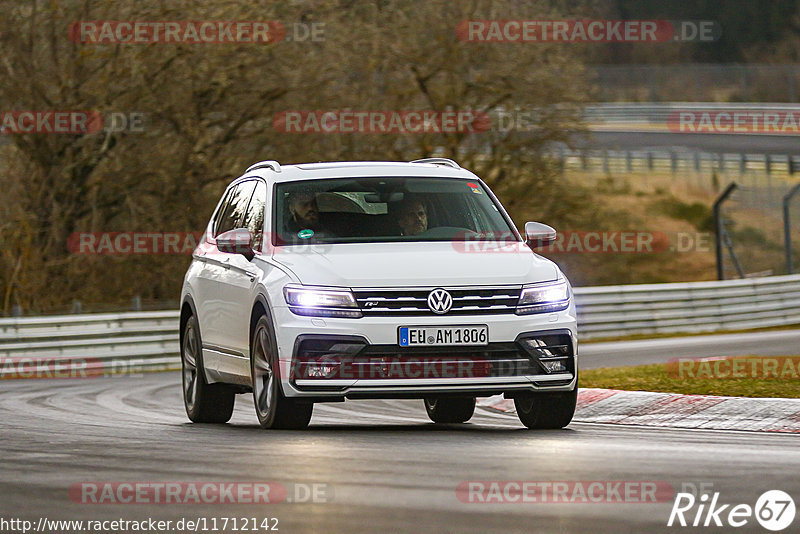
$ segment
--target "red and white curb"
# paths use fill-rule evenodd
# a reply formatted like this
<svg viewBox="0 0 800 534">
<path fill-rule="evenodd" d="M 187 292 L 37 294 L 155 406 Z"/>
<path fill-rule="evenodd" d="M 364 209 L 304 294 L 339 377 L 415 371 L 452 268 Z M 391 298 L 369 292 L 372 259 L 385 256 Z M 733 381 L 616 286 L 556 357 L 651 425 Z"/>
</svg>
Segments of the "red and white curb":
<svg viewBox="0 0 800 534">
<path fill-rule="evenodd" d="M 800 433 L 800 399 L 730 397 L 600 389 L 580 389 L 574 421 L 581 422 L 652 426 L 656 427 Z M 479 400 L 478 405 L 494 411 L 515 413 L 513 400 L 495 396 Z"/>
</svg>

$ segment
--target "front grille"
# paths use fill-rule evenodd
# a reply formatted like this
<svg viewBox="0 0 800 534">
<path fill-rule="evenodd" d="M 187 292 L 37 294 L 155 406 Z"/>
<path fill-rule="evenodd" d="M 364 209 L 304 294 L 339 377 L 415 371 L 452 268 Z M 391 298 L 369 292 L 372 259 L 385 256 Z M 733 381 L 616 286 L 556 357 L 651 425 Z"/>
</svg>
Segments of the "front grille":
<svg viewBox="0 0 800 534">
<path fill-rule="evenodd" d="M 378 379 L 511 377 L 568 373 L 574 376 L 575 366 L 572 339 L 568 330 L 521 333 L 514 342 L 494 342 L 481 346 L 402 347 L 395 345 L 370 345 L 360 336 L 332 336 L 315 334 L 300 336 L 296 343 L 289 379 L 318 379 L 321 384 L 330 379 Z M 543 381 L 541 386 L 556 386 L 560 383 Z M 558 361 L 557 369 L 547 369 Z"/>
<path fill-rule="evenodd" d="M 365 316 L 436 316 L 429 308 L 427 302 L 428 296 L 434 288 L 420 289 L 356 289 L 354 293 L 358 304 Z M 445 314 L 449 316 L 467 315 L 510 314 L 515 311 L 521 292 L 521 286 L 495 286 L 491 287 L 445 288 L 453 298 L 453 304 L 451 310 Z"/>
</svg>

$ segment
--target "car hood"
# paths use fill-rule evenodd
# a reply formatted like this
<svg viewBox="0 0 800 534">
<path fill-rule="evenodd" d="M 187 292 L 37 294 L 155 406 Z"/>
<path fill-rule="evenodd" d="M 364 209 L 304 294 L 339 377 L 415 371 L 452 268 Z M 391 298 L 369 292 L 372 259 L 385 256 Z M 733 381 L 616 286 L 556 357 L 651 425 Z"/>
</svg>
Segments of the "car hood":
<svg viewBox="0 0 800 534">
<path fill-rule="evenodd" d="M 448 242 L 412 243 L 372 243 L 296 246 L 287 246 L 276 248 L 272 259 L 291 270 L 302 284 L 347 287 L 387 287 L 489 285 L 522 284 L 555 280 L 560 273 L 554 263 L 533 253 L 524 243 L 505 244 L 502 248 L 482 247 L 487 250 L 465 250 L 463 244 Z"/>
</svg>

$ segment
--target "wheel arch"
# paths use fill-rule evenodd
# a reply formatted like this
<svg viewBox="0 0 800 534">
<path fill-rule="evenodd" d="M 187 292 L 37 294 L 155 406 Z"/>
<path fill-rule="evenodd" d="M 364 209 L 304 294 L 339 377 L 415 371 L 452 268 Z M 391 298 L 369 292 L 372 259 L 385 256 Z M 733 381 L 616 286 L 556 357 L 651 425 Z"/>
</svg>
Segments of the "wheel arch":
<svg viewBox="0 0 800 534">
<path fill-rule="evenodd" d="M 197 317 L 197 313 L 195 303 L 190 295 L 186 295 L 183 300 L 180 313 L 179 333 L 180 347 L 183 348 L 184 334 L 186 325 L 190 317 Z"/>
<path fill-rule="evenodd" d="M 249 333 L 249 339 L 252 339 L 257 322 L 261 316 L 266 316 L 271 321 L 270 305 L 267 299 L 263 294 L 259 293 L 256 298 L 251 310 Z"/>
</svg>

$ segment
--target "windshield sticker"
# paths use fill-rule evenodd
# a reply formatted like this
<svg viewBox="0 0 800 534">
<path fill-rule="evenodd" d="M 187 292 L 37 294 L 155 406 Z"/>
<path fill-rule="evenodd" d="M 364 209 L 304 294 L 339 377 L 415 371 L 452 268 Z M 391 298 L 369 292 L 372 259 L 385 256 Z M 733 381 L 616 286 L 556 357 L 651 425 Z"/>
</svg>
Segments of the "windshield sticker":
<svg viewBox="0 0 800 534">
<path fill-rule="evenodd" d="M 310 229 L 302 229 L 304 230 L 300 230 L 297 234 L 298 237 L 302 239 L 306 239 L 310 238 L 314 235 L 314 231 Z"/>
</svg>

